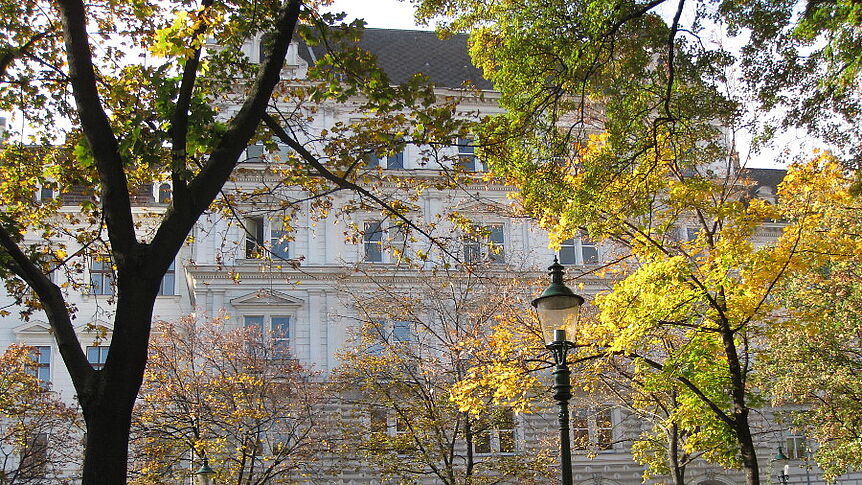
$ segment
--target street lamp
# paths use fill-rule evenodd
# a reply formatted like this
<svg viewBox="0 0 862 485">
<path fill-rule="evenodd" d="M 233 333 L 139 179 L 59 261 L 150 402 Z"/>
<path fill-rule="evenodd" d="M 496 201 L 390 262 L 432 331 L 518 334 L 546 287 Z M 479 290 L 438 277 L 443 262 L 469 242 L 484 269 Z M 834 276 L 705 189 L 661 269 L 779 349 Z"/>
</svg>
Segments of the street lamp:
<svg viewBox="0 0 862 485">
<path fill-rule="evenodd" d="M 778 474 L 778 480 L 781 485 L 787 485 L 789 478 L 789 463 L 788 465 L 789 458 L 784 454 L 782 446 L 778 445 L 778 450 L 775 456 L 773 457 L 772 462 L 780 467 L 783 465 L 783 467 L 779 469 Z"/>
<path fill-rule="evenodd" d="M 567 339 L 567 330 L 574 337 L 578 322 L 580 306 L 585 302 L 583 298 L 575 294 L 564 284 L 563 277 L 564 268 L 555 257 L 554 262 L 548 269 L 551 277 L 551 283 L 540 296 L 532 301 L 532 305 L 536 308 L 547 346 L 551 352 L 554 360 L 554 398 L 559 406 L 559 419 L 561 466 L 561 485 L 572 485 L 570 432 L 568 403 L 571 397 L 571 389 L 570 370 L 567 363 L 567 353 L 576 345 Z"/>
<path fill-rule="evenodd" d="M 213 478 L 216 473 L 208 464 L 208 459 L 204 456 L 202 466 L 195 472 L 195 474 L 197 485 L 213 485 Z"/>
</svg>

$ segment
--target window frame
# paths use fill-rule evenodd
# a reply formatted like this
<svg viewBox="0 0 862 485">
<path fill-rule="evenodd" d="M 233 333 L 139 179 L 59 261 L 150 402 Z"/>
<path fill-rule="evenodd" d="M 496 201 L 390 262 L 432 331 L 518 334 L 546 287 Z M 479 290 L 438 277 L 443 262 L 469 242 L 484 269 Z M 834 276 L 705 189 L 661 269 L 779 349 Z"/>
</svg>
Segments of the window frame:
<svg viewBox="0 0 862 485">
<path fill-rule="evenodd" d="M 484 163 L 477 157 L 476 152 L 475 138 L 471 137 L 458 137 L 456 143 L 456 158 L 455 165 L 466 172 L 483 172 L 487 171 Z"/>
<path fill-rule="evenodd" d="M 288 237 L 289 233 L 269 218 L 262 215 L 245 216 L 241 225 L 243 229 L 244 244 L 243 260 L 260 260 L 285 261 L 290 260 L 292 240 Z"/>
<path fill-rule="evenodd" d="M 368 220 L 363 223 L 362 240 L 362 247 L 360 257 L 361 262 L 375 264 L 395 264 L 401 261 L 407 251 L 408 241 L 407 234 L 404 228 L 396 225 L 384 226 L 385 220 Z M 368 256 L 372 254 L 376 255 L 375 259 Z"/>
<path fill-rule="evenodd" d="M 86 354 L 88 363 L 92 366 L 94 370 L 101 370 L 106 362 L 107 356 L 109 352 L 109 346 L 97 345 L 99 346 L 86 346 Z M 91 359 L 91 351 L 95 351 L 96 358 L 95 360 Z"/>
<path fill-rule="evenodd" d="M 557 254 L 560 264 L 569 266 L 570 265 L 579 266 L 600 264 L 600 256 L 599 245 L 584 234 L 580 235 L 561 241 L 559 250 Z"/>
<path fill-rule="evenodd" d="M 606 452 L 612 452 L 615 447 L 615 429 L 618 424 L 618 420 L 614 408 L 609 406 L 601 406 L 589 408 L 575 408 L 570 411 L 571 447 L 573 451 Z M 608 425 L 602 426 L 606 417 Z"/>
<path fill-rule="evenodd" d="M 90 256 L 89 274 L 90 278 L 90 295 L 105 296 L 114 296 L 114 289 L 113 285 L 115 278 L 112 260 L 109 254 L 99 254 Z"/>
<path fill-rule="evenodd" d="M 250 311 L 242 314 L 242 327 L 248 331 L 251 327 L 257 327 L 258 336 L 260 340 L 257 343 L 261 345 L 266 351 L 270 360 L 283 359 L 295 359 L 292 349 L 291 341 L 295 328 L 295 315 L 285 312 L 277 312 L 267 313 Z M 286 335 L 274 333 L 276 324 L 274 319 L 282 319 L 286 320 L 286 324 L 279 325 L 279 328 L 286 329 Z M 259 319 L 260 325 L 248 323 L 251 318 Z"/>
<path fill-rule="evenodd" d="M 502 223 L 479 223 L 472 225 L 471 231 L 462 236 L 462 252 L 463 262 L 467 264 L 476 264 L 485 262 L 496 265 L 506 264 L 506 225 Z M 495 235 L 499 235 L 499 241 L 493 241 Z"/>
<path fill-rule="evenodd" d="M 511 408 L 500 408 L 493 410 L 493 414 L 502 413 L 502 416 L 492 416 L 488 418 L 488 425 L 486 428 L 474 433 L 472 443 L 473 449 L 473 453 L 480 456 L 497 455 L 515 455 L 519 450 L 518 427 L 518 421 L 514 412 Z M 479 439 L 488 446 L 479 448 Z M 502 427 L 507 424 L 511 427 Z"/>
<path fill-rule="evenodd" d="M 51 380 L 52 346 L 48 345 L 34 345 L 30 353 L 30 357 L 32 361 L 32 368 L 27 369 L 28 373 L 36 377 L 43 386 L 50 386 Z"/>
</svg>

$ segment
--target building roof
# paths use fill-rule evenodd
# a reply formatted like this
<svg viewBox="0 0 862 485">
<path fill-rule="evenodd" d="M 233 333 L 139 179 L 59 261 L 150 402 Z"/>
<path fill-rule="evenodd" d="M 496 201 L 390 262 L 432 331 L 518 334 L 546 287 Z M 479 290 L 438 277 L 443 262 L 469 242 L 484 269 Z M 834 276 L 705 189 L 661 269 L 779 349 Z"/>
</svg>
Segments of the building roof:
<svg viewBox="0 0 862 485">
<path fill-rule="evenodd" d="M 774 192 L 783 179 L 787 172 L 786 169 L 747 168 L 746 168 L 742 170 L 745 176 L 755 182 L 757 187 L 764 186 L 770 187 Z"/>
<path fill-rule="evenodd" d="M 421 73 L 429 77 L 436 86 L 453 88 L 462 87 L 466 82 L 482 90 L 492 90 L 491 84 L 483 78 L 480 70 L 473 66 L 467 51 L 467 35 L 461 33 L 441 40 L 435 32 L 424 31 L 389 29 L 369 29 L 364 30 L 360 46 L 377 56 L 379 65 L 394 84 L 406 82 L 416 73 Z M 316 46 L 314 50 L 315 57 L 322 55 L 322 47 Z"/>
</svg>

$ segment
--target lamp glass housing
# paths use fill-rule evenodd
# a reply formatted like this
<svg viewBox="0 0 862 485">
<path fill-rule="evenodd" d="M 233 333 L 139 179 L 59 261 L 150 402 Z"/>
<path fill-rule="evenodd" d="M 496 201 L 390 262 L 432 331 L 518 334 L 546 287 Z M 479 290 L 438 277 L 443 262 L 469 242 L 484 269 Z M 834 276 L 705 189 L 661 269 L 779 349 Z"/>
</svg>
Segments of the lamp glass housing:
<svg viewBox="0 0 862 485">
<path fill-rule="evenodd" d="M 555 330 L 565 330 L 568 339 L 574 338 L 579 321 L 580 308 L 583 303 L 583 299 L 579 296 L 573 295 L 560 295 L 548 296 L 535 300 L 535 306 L 540 320 L 543 333 L 546 342 L 556 341 Z"/>
<path fill-rule="evenodd" d="M 205 460 L 201 467 L 195 473 L 195 479 L 197 485 L 213 485 L 213 479 L 216 473 L 209 465 L 207 461 Z"/>
</svg>

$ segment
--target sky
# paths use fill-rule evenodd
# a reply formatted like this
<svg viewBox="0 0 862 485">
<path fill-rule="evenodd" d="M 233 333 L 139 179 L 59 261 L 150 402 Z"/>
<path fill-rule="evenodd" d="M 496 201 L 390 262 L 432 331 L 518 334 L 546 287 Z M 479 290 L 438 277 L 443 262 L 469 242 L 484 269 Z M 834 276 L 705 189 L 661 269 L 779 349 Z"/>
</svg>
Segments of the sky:
<svg viewBox="0 0 862 485">
<path fill-rule="evenodd" d="M 337 0 L 325 11 L 336 12 L 344 12 L 348 14 L 347 21 L 356 18 L 362 18 L 367 22 L 367 27 L 376 28 L 411 29 L 420 30 L 433 30 L 433 27 L 425 26 L 417 26 L 414 21 L 413 6 L 409 1 L 387 0 Z"/>
</svg>

